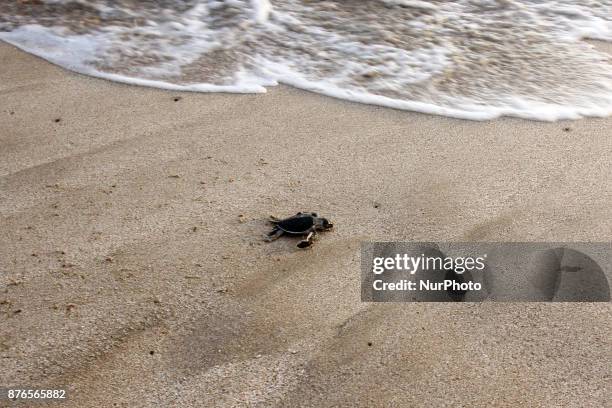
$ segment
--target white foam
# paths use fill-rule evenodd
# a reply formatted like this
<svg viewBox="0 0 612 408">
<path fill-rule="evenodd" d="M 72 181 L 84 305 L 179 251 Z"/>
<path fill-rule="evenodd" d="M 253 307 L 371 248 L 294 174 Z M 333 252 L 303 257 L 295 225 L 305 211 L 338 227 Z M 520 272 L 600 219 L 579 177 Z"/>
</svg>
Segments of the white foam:
<svg viewBox="0 0 612 408">
<path fill-rule="evenodd" d="M 457 99 L 451 102 L 453 107 L 448 107 L 424 102 L 399 100 L 369 93 L 345 89 L 326 82 L 314 81 L 305 78 L 298 73 L 282 65 L 268 64 L 270 69 L 279 82 L 299 88 L 337 98 L 365 104 L 376 105 L 402 110 L 480 121 L 493 119 L 503 116 L 510 116 L 543 121 L 553 121 L 569 119 L 579 119 L 585 117 L 603 117 L 612 115 L 612 93 L 602 93 L 602 104 L 585 106 L 567 106 L 551 103 L 541 103 L 518 98 L 511 98 L 507 104 L 501 107 L 476 105 L 469 101 Z"/>
<path fill-rule="evenodd" d="M 425 1 L 415 0 L 382 0 L 382 2 L 391 5 L 396 5 L 420 9 L 424 9 L 433 10 L 437 8 L 436 5 Z"/>
<path fill-rule="evenodd" d="M 252 5 L 254 12 L 254 18 L 257 23 L 263 24 L 267 22 L 269 18 L 269 16 L 272 11 L 272 7 L 269 0 L 251 0 Z"/>
<path fill-rule="evenodd" d="M 266 93 L 266 86 L 274 86 L 278 83 L 268 79 L 256 77 L 244 72 L 236 73 L 237 81 L 232 85 L 217 85 L 204 83 L 183 85 L 157 80 L 151 80 L 100 71 L 87 64 L 88 60 L 94 59 L 101 48 L 101 42 L 93 35 L 82 35 L 76 36 L 59 34 L 54 30 L 37 25 L 25 25 L 11 32 L 0 32 L 0 39 L 27 52 L 41 57 L 51 62 L 81 74 L 87 75 L 127 84 L 179 91 L 206 92 L 253 93 Z"/>
</svg>

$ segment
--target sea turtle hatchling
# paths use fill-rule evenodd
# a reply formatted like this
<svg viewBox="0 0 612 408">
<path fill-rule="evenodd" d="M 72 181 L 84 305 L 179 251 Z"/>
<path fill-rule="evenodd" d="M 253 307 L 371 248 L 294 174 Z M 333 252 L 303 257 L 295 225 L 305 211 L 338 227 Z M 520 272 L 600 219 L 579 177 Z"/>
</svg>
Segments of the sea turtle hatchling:
<svg viewBox="0 0 612 408">
<path fill-rule="evenodd" d="M 317 231 L 326 231 L 333 228 L 333 224 L 329 222 L 326 218 L 320 217 L 316 213 L 306 212 L 299 212 L 295 215 L 284 219 L 280 219 L 270 216 L 270 222 L 275 225 L 271 232 L 266 235 L 266 240 L 271 241 L 275 240 L 285 234 L 295 236 L 300 235 L 307 237 L 296 245 L 300 248 L 306 248 L 312 245 L 314 237 L 316 236 Z"/>
</svg>

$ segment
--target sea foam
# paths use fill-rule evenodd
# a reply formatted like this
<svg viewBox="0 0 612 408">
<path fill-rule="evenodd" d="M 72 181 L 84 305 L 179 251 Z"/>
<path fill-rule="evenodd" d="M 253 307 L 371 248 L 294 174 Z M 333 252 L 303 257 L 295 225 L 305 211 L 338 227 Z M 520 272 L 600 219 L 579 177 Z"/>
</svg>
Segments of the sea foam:
<svg viewBox="0 0 612 408">
<path fill-rule="evenodd" d="M 4 2 L 0 4 L 0 39 L 73 71 L 124 83 L 186 91 L 215 92 L 263 93 L 267 87 L 282 83 L 338 98 L 400 109 L 478 120 L 507 116 L 544 120 L 573 119 L 588 116 L 607 116 L 612 114 L 612 67 L 609 56 L 598 51 L 582 39 L 612 40 L 612 1 L 548 1 L 478 0 L 448 1 L 392 0 L 336 1 L 256 0 L 144 0 L 42 0 L 37 2 Z"/>
</svg>

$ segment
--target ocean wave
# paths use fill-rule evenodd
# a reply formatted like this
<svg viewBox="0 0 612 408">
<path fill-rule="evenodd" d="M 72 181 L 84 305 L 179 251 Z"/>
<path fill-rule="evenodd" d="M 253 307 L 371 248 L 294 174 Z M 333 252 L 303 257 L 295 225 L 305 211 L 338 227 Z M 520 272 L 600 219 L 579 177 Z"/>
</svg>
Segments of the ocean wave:
<svg viewBox="0 0 612 408">
<path fill-rule="evenodd" d="M 612 68 L 609 56 L 598 51 L 582 39 L 612 40 L 612 1 L 545 1 L 481 0 L 445 1 L 395 0 L 332 1 L 260 0 L 113 0 L 23 0 L 0 3 L 0 39 L 66 68 L 86 74 L 132 84 L 188 91 L 262 93 L 268 87 L 281 83 L 343 99 L 395 108 L 476 120 L 484 120 L 505 115 L 542 120 L 575 119 L 586 116 L 607 116 L 612 114 Z"/>
</svg>

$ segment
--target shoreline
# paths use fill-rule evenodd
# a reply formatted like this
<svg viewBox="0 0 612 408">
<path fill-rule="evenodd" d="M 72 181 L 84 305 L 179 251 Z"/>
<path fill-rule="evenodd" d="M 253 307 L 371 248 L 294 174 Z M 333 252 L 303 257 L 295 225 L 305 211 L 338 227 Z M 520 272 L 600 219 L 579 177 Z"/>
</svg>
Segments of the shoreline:
<svg viewBox="0 0 612 408">
<path fill-rule="evenodd" d="M 265 94 L 276 87 L 291 87 L 295 89 L 347 102 L 391 109 L 412 113 L 441 116 L 460 120 L 481 121 L 488 121 L 503 118 L 510 118 L 549 122 L 571 121 L 592 118 L 603 118 L 612 117 L 612 108 L 604 109 L 600 108 L 593 114 L 593 107 L 588 108 L 589 114 L 584 114 L 585 108 L 570 107 L 562 105 L 529 102 L 529 99 L 518 99 L 516 104 L 523 105 L 533 104 L 528 112 L 521 110 L 517 112 L 516 107 L 486 107 L 490 110 L 494 108 L 494 112 L 485 112 L 480 109 L 474 111 L 424 102 L 395 99 L 381 95 L 356 92 L 346 89 L 324 86 L 308 81 L 303 78 L 291 77 L 284 81 L 275 80 L 270 84 L 265 83 L 244 85 L 218 85 L 202 84 L 180 85 L 162 81 L 128 77 L 118 74 L 95 71 L 83 66 L 76 66 L 68 68 L 51 58 L 47 59 L 37 55 L 34 48 L 30 48 L 19 45 L 5 38 L 0 39 L 0 43 L 8 45 L 58 67 L 69 71 L 75 74 L 131 86 L 150 88 L 171 92 L 188 93 L 241 94 L 245 95 L 258 94 Z M 603 53 L 612 54 L 612 41 L 608 41 L 592 39 L 585 39 L 581 41 Z M 538 111 L 537 115 L 532 112 Z M 469 106 L 473 108 L 478 105 Z"/>
<path fill-rule="evenodd" d="M 610 241 L 612 237 L 612 182 L 609 177 L 612 163 L 612 117 L 556 122 L 538 122 L 512 118 L 475 122 L 352 103 L 280 85 L 263 95 L 179 93 L 119 84 L 69 72 L 0 42 L 0 116 L 0 230 L 0 306 L 4 316 L 0 328 L 0 385 L 68 386 L 68 406 L 241 406 L 286 406 L 381 405 L 560 406 L 605 406 L 611 344 L 607 335 L 612 319 L 610 304 L 370 304 L 359 302 L 361 240 L 437 241 Z M 268 215 L 287 216 L 299 211 L 317 211 L 335 224 L 335 230 L 321 235 L 311 251 L 298 251 L 292 238 L 264 243 Z"/>
</svg>

